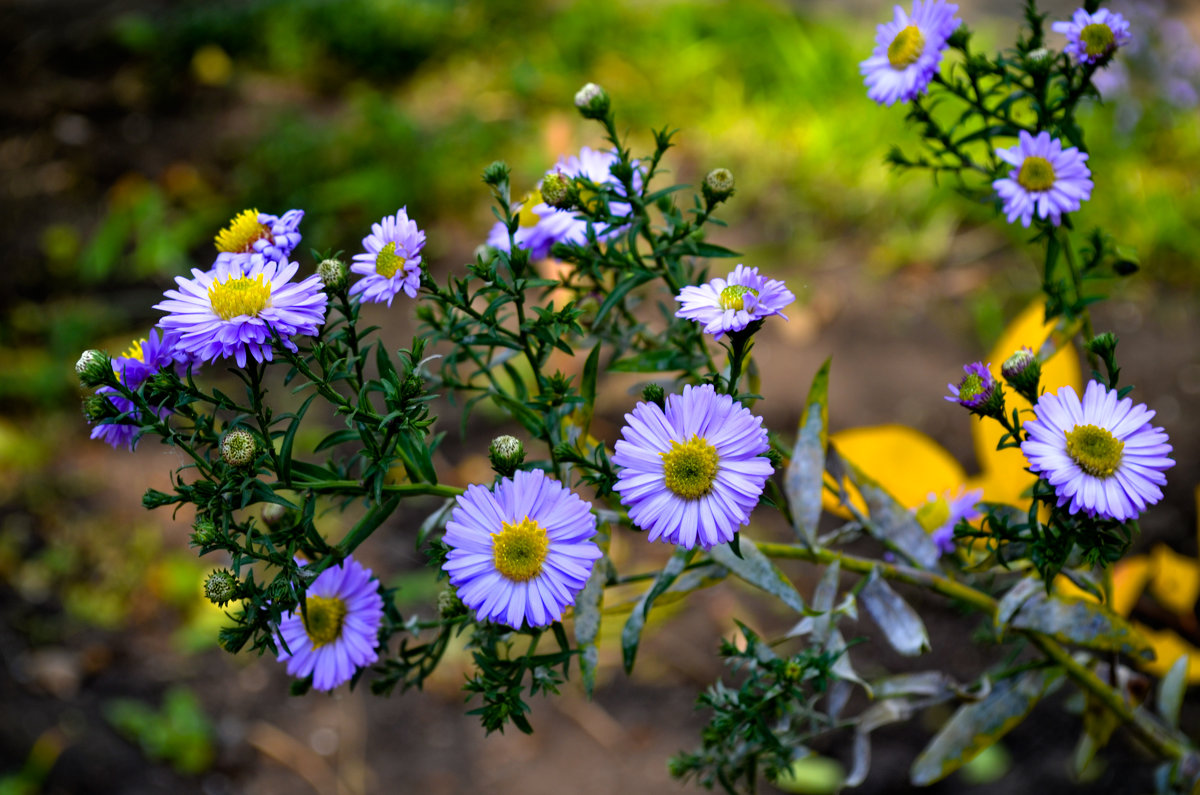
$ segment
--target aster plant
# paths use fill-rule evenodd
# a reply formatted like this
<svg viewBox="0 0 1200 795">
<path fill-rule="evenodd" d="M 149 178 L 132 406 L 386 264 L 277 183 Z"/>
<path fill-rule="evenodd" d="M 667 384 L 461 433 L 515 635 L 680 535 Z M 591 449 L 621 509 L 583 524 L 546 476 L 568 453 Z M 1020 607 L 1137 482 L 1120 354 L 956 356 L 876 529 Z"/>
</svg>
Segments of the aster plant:
<svg viewBox="0 0 1200 795">
<path fill-rule="evenodd" d="M 892 164 L 952 175 L 964 192 L 992 207 L 1001 226 L 1022 219 L 1047 257 L 1038 281 L 1056 329 L 1047 344 L 1017 350 L 997 372 L 983 362 L 968 364 L 946 399 L 1005 432 L 998 446 L 1025 455 L 1033 485 L 1021 504 L 996 504 L 965 486 L 904 505 L 831 442 L 830 362 L 814 375 L 794 430 L 768 427 L 754 340 L 780 331 L 797 297 L 772 263 L 757 263 L 710 240 L 707 233 L 736 184 L 728 169 L 712 169 L 698 189 L 662 183 L 674 132 L 657 131 L 650 151 L 632 154 L 604 89 L 589 83 L 574 99 L 583 118 L 598 123 L 602 140 L 547 167 L 535 193 L 514 199 L 510 168 L 498 161 L 483 171 L 498 221 L 470 264 L 437 278 L 423 257 L 426 234 L 404 208 L 368 228 L 348 267 L 337 254 L 297 252 L 299 211 L 279 217 L 244 212 L 217 238 L 223 257 L 165 292 L 157 336 L 121 358 L 89 350 L 76 367 L 91 395 L 85 411 L 109 442 L 156 436 L 185 457 L 169 491 L 148 490 L 146 507 L 168 507 L 194 520 L 193 546 L 222 560 L 205 591 L 227 614 L 221 645 L 275 657 L 294 678 L 293 693 L 364 685 L 380 695 L 422 686 L 460 635 L 473 661 L 464 687 L 485 730 L 535 729 L 528 697 L 554 694 L 573 676 L 593 695 L 603 643 L 613 644 L 628 672 L 663 605 L 724 581 L 741 580 L 788 618 L 766 633 L 738 621 L 719 648 L 731 667 L 698 701 L 711 717 L 698 748 L 671 761 L 673 775 L 734 793 L 800 774 L 804 759 L 853 733 L 853 760 L 842 784 L 856 787 L 870 774 L 870 732 L 938 705 L 954 714 L 911 767 L 912 783 L 940 781 L 998 739 L 1066 680 L 1083 692 L 1096 719 L 1082 725 L 1084 764 L 1120 725 L 1161 760 L 1163 789 L 1195 785 L 1200 757 L 1176 726 L 1180 686 L 1165 687 L 1156 710 L 1134 709 L 1126 695 L 1152 645 L 1112 606 L 1112 569 L 1138 536 L 1137 518 L 1161 499 L 1171 463 L 1168 435 L 1120 384 L 1115 337 L 1090 328 L 1093 277 L 1121 268 L 1114 243 L 1099 232 L 1073 244 L 1074 219 L 1105 172 L 1089 159 L 1075 113 L 1103 59 L 1086 61 L 1065 51 L 1045 54 L 1044 18 L 1030 2 L 1017 48 L 989 57 L 969 50 L 970 32 L 951 3 L 919 1 L 880 28 L 876 51 L 862 66 L 871 97 L 884 106 L 904 102 L 921 138 L 921 156 L 891 155 Z M 996 661 L 971 682 L 942 671 L 912 594 L 945 600 L 984 619 L 976 632 Z M 402 612 L 384 574 L 366 568 L 383 543 L 411 544 L 442 584 L 438 597 Z M 1041 362 L 1080 338 L 1096 370 L 1085 393 L 1041 391 Z M 495 476 L 450 483 L 436 465 L 443 436 L 456 431 L 468 449 L 490 461 Z M 610 422 L 594 422 L 602 380 L 615 371 L 642 381 Z M 408 348 L 390 349 L 367 323 L 411 311 L 421 326 Z M 880 643 L 932 669 L 921 673 L 881 674 Z M 960 122 L 948 126 L 934 99 L 965 106 Z M 456 417 L 444 430 L 429 409 L 438 396 Z M 618 637 L 601 637 L 602 616 L 623 622 Z M 796 583 L 814 566 L 816 587 L 803 596 Z M 480 433 L 503 416 L 503 434 Z"/>
</svg>

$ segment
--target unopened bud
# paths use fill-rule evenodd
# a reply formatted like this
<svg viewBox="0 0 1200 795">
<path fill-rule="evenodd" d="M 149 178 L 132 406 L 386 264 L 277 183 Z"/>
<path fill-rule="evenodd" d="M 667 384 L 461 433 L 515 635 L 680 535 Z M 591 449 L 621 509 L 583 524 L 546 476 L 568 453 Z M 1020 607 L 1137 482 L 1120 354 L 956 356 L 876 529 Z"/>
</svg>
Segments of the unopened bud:
<svg viewBox="0 0 1200 795">
<path fill-rule="evenodd" d="M 724 201 L 733 195 L 735 188 L 735 180 L 731 170 L 724 168 L 712 169 L 706 176 L 702 188 L 702 193 L 709 204 L 714 205 Z"/>
<path fill-rule="evenodd" d="M 1031 403 L 1037 403 L 1041 368 L 1040 363 L 1030 348 L 1024 347 L 1017 350 L 1002 363 L 1001 372 L 1006 382 L 1019 394 Z"/>
<path fill-rule="evenodd" d="M 656 404 L 661 409 L 665 409 L 665 390 L 661 385 L 654 383 L 649 383 L 643 389 L 642 396 L 644 401 Z"/>
<path fill-rule="evenodd" d="M 101 422 L 102 420 L 118 416 L 120 412 L 118 408 L 107 395 L 95 394 L 83 399 L 83 412 L 88 421 L 94 424 Z"/>
<path fill-rule="evenodd" d="M 524 460 L 525 452 L 522 442 L 511 435 L 502 435 L 493 440 L 489 449 L 489 459 L 494 470 L 502 477 L 511 477 Z"/>
<path fill-rule="evenodd" d="M 443 620 L 453 619 L 465 614 L 468 612 L 466 607 L 453 588 L 448 588 L 439 592 L 437 599 L 437 606 L 439 617 Z"/>
<path fill-rule="evenodd" d="M 268 503 L 261 509 L 261 518 L 266 526 L 273 528 L 279 527 L 283 522 L 287 516 L 288 510 L 285 506 L 274 503 Z"/>
<path fill-rule="evenodd" d="M 1104 360 L 1109 360 L 1114 355 L 1118 340 L 1116 336 L 1110 332 L 1105 332 L 1087 341 L 1086 346 L 1087 350 Z"/>
<path fill-rule="evenodd" d="M 244 467 L 249 465 L 255 460 L 258 450 L 258 446 L 254 437 L 250 432 L 240 429 L 236 429 L 227 433 L 220 442 L 220 449 L 222 458 L 227 465 L 234 467 Z"/>
<path fill-rule="evenodd" d="M 546 175 L 543 179 L 540 191 L 544 202 L 548 205 L 559 210 L 568 210 L 575 204 L 575 190 L 572 181 L 560 172 L 556 171 Z"/>
<path fill-rule="evenodd" d="M 220 541 L 221 535 L 215 523 L 210 519 L 206 517 L 198 518 L 193 527 L 193 531 L 191 535 L 191 542 L 193 546 L 202 547 L 210 547 L 215 545 Z"/>
<path fill-rule="evenodd" d="M 576 106 L 584 118 L 598 120 L 605 118 L 610 108 L 610 100 L 605 90 L 597 84 L 588 83 L 576 93 L 574 100 Z"/>
<path fill-rule="evenodd" d="M 499 187 L 508 183 L 509 179 L 510 170 L 506 163 L 502 161 L 495 161 L 484 169 L 482 178 L 485 183 L 493 187 Z"/>
<path fill-rule="evenodd" d="M 89 387 L 96 387 L 113 383 L 115 379 L 110 358 L 105 352 L 94 349 L 90 349 L 83 352 L 75 366 L 75 370 L 83 385 Z"/>
<path fill-rule="evenodd" d="M 222 607 L 240 596 L 241 583 L 231 572 L 225 569 L 220 569 L 212 572 L 205 581 L 204 588 L 205 596 L 214 604 Z"/>
<path fill-rule="evenodd" d="M 345 289 L 348 279 L 348 273 L 346 265 L 336 258 L 330 258 L 322 261 L 317 268 L 317 273 L 330 293 L 338 293 Z"/>
</svg>

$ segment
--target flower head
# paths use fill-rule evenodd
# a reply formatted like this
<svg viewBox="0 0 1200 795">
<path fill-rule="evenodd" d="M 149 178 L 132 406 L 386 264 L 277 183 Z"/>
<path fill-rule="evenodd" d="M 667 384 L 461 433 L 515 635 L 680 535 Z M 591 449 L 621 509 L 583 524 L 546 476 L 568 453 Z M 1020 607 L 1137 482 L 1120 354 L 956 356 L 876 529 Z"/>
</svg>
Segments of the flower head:
<svg viewBox="0 0 1200 795">
<path fill-rule="evenodd" d="M 541 471 L 517 471 L 512 478 L 503 478 L 492 490 L 474 484 L 459 498 L 446 527 L 445 541 L 451 548 L 444 567 L 462 602 L 475 611 L 478 621 L 491 620 L 515 628 L 545 626 L 561 618 L 563 610 L 574 603 L 576 594 L 585 586 L 595 560 L 603 555 L 591 538 L 596 534 L 596 519 L 589 504 Z"/>
<path fill-rule="evenodd" d="M 278 661 L 287 662 L 287 672 L 294 677 L 313 676 L 313 687 L 322 691 L 331 690 L 352 678 L 357 670 L 377 661 L 378 632 L 383 618 L 383 601 L 371 571 L 348 556 L 341 565 L 325 569 L 306 589 L 306 618 L 299 608 L 285 615 L 279 622 L 278 633 L 286 647 L 279 650 Z"/>
<path fill-rule="evenodd" d="M 961 486 L 955 495 L 950 490 L 941 495 L 930 493 L 925 503 L 915 509 L 915 517 L 925 530 L 930 533 L 941 554 L 949 554 L 955 551 L 954 529 L 960 520 L 973 521 L 983 514 L 976 507 L 983 494 L 983 489 L 966 490 L 966 486 Z"/>
<path fill-rule="evenodd" d="M 1117 392 L 1096 381 L 1090 381 L 1086 388 L 1082 403 L 1072 387 L 1062 387 L 1055 393 L 1044 393 L 1034 408 L 1037 417 L 1022 424 L 1028 438 L 1020 446 L 1031 468 L 1055 488 L 1059 506 L 1068 505 L 1071 513 L 1082 512 L 1122 521 L 1136 518 L 1149 505 L 1158 502 L 1163 496 L 1160 487 L 1166 483 L 1164 472 L 1176 463 L 1166 455 L 1173 450 L 1162 428 L 1151 426 L 1150 420 L 1156 413 L 1142 404 L 1134 405 L 1130 398 L 1118 399 Z"/>
<path fill-rule="evenodd" d="M 254 253 L 247 263 L 218 264 L 208 272 L 192 269 L 193 278 L 175 277 L 180 289 L 165 291 L 166 300 L 154 307 L 168 313 L 160 322 L 161 327 L 179 332 L 178 350 L 199 360 L 212 362 L 219 358 L 234 358 L 239 367 L 245 366 L 248 354 L 257 361 L 272 360 L 272 331 L 279 336 L 284 346 L 293 351 L 297 349 L 290 337 L 297 334 L 314 335 L 324 320 L 327 301 L 320 276 L 314 274 L 297 283 L 290 282 L 300 266 L 296 263 L 279 263 Z"/>
<path fill-rule="evenodd" d="M 1070 20 L 1054 22 L 1051 27 L 1053 31 L 1067 36 L 1065 51 L 1080 63 L 1105 63 L 1118 48 L 1128 45 L 1132 40 L 1129 23 L 1121 14 L 1101 8 L 1094 13 L 1088 13 L 1084 8 L 1076 10 Z"/>
<path fill-rule="evenodd" d="M 625 417 L 626 423 L 612 460 L 620 469 L 615 487 L 635 524 L 649 532 L 648 541 L 662 540 L 690 548 L 699 545 L 706 549 L 732 540 L 735 532 L 746 524 L 774 468 L 765 456 L 770 444 L 761 419 L 727 395 L 718 395 L 712 385 L 688 386 L 678 395 L 669 395 L 664 409 L 652 403 L 640 403 Z"/>
<path fill-rule="evenodd" d="M 406 208 L 400 208 L 394 216 L 386 216 L 378 223 L 372 224 L 372 232 L 361 241 L 366 253 L 355 254 L 349 270 L 363 276 L 350 289 L 350 295 L 362 293 L 362 301 L 391 304 L 394 297 L 402 290 L 409 298 L 415 298 L 420 285 L 422 258 L 420 254 L 427 237 L 407 215 Z"/>
<path fill-rule="evenodd" d="M 964 365 L 964 375 L 958 384 L 947 384 L 948 388 L 952 394 L 943 399 L 955 402 L 973 411 L 983 412 L 995 395 L 998 383 L 990 371 L 990 364 L 986 365 L 980 362 Z"/>
<path fill-rule="evenodd" d="M 946 48 L 948 39 L 961 24 L 961 20 L 955 16 L 959 6 L 939 0 L 914 0 L 912 14 L 908 14 L 897 4 L 894 19 L 877 26 L 876 46 L 871 56 L 859 64 L 868 90 L 868 97 L 878 103 L 890 106 L 897 101 L 908 102 L 924 92 L 937 71 L 942 53 Z"/>
<path fill-rule="evenodd" d="M 265 259 L 285 263 L 301 239 L 298 228 L 304 214 L 304 210 L 292 209 L 280 216 L 259 212 L 255 209 L 248 209 L 238 214 L 215 236 L 215 244 L 218 251 L 215 265 L 247 264 L 254 253 L 261 254 Z"/>
<path fill-rule="evenodd" d="M 1090 171 L 1085 162 L 1089 157 L 1074 147 L 1064 149 L 1060 140 L 1051 138 L 1047 131 L 1040 132 L 1036 138 L 1021 130 L 1018 144 L 1010 149 L 997 148 L 996 155 L 1013 166 L 1006 177 L 993 181 L 993 187 L 1004 202 L 1004 211 L 1010 224 L 1020 218 L 1024 227 L 1029 227 L 1035 211 L 1040 218 L 1050 218 L 1054 225 L 1060 225 L 1062 213 L 1078 210 L 1082 201 L 1090 198 L 1093 185 Z"/>
<path fill-rule="evenodd" d="M 682 306 L 676 313 L 677 317 L 693 320 L 703 325 L 705 332 L 713 334 L 718 340 L 724 333 L 741 331 L 751 323 L 776 314 L 788 320 L 781 310 L 795 300 L 795 296 L 786 287 L 784 282 L 759 275 L 758 268 L 747 268 L 740 263 L 726 278 L 717 278 L 698 286 L 684 286 L 676 299 Z"/>
<path fill-rule="evenodd" d="M 575 215 L 572 210 L 558 210 L 543 201 L 540 186 L 522 201 L 518 228 L 513 237 L 520 248 L 528 250 L 532 259 L 545 259 L 555 243 L 582 244 L 587 242 L 588 221 Z M 611 166 L 619 161 L 615 152 L 594 150 L 584 146 L 577 155 L 561 158 L 549 174 L 557 174 L 569 178 L 582 177 L 597 185 L 608 185 L 623 196 L 623 185 L 611 172 Z M 487 241 L 489 245 L 504 251 L 509 251 L 509 236 L 505 224 L 498 222 L 492 228 Z M 630 215 L 631 209 L 625 202 L 609 202 L 609 213 L 620 218 Z M 616 234 L 620 228 L 604 224 L 591 224 L 598 239 Z M 635 189 L 641 185 L 642 173 L 635 168 L 634 175 Z"/>
<path fill-rule="evenodd" d="M 130 390 L 137 390 L 149 377 L 165 367 L 173 366 L 178 368 L 186 362 L 187 356 L 178 349 L 178 333 L 154 327 L 145 338 L 135 340 L 123 354 L 112 358 L 110 364 L 117 379 Z M 92 429 L 91 439 L 100 439 L 116 448 L 127 447 L 134 449 L 140 429 L 141 416 L 134 403 L 121 395 L 116 389 L 106 386 L 97 390 L 97 395 L 106 397 L 117 409 L 117 415 L 112 421 L 99 423 Z M 172 412 L 166 407 L 159 407 L 154 410 L 161 419 Z M 127 415 L 124 420 L 118 420 L 120 415 Z"/>
</svg>

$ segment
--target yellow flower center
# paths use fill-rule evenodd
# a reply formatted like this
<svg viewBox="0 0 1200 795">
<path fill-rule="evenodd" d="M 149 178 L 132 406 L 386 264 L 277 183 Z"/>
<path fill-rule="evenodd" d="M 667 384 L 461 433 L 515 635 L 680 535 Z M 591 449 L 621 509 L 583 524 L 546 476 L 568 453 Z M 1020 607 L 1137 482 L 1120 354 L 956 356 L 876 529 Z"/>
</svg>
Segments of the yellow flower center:
<svg viewBox="0 0 1200 795">
<path fill-rule="evenodd" d="M 272 239 L 270 229 L 258 221 L 259 212 L 255 209 L 248 209 L 240 213 L 230 222 L 229 226 L 221 230 L 215 237 L 216 249 L 221 252 L 238 253 L 249 253 L 253 251 L 253 244 L 260 239 Z"/>
<path fill-rule="evenodd" d="M 1084 472 L 1099 478 L 1109 478 L 1121 464 L 1124 444 L 1113 436 L 1107 429 L 1088 424 L 1075 426 L 1072 430 L 1065 433 L 1067 454 L 1073 459 Z"/>
<path fill-rule="evenodd" d="M 1055 183 L 1056 175 L 1052 164 L 1045 158 L 1038 156 L 1029 156 L 1024 159 L 1017 177 L 1017 182 L 1028 191 L 1037 192 L 1049 190 Z"/>
<path fill-rule="evenodd" d="M 744 295 L 748 293 L 758 296 L 760 291 L 750 287 L 739 285 L 729 285 L 721 291 L 719 299 L 719 304 L 723 310 L 742 310 L 744 307 Z"/>
<path fill-rule="evenodd" d="M 210 287 L 208 293 L 213 312 L 223 320 L 228 320 L 241 315 L 257 316 L 268 305 L 271 293 L 271 283 L 265 279 L 265 275 L 260 273 L 256 278 L 247 277 L 231 278 L 223 283 L 214 282 Z"/>
<path fill-rule="evenodd" d="M 521 207 L 518 215 L 519 219 L 519 226 L 524 227 L 531 227 L 536 225 L 540 220 L 540 216 L 533 211 L 533 208 L 543 202 L 543 198 L 539 190 L 534 190 L 525 196 L 521 203 Z"/>
<path fill-rule="evenodd" d="M 493 558 L 496 569 L 501 575 L 514 582 L 524 582 L 531 579 L 540 573 L 548 552 L 549 540 L 546 531 L 535 521 L 526 516 L 520 523 L 502 522 L 502 532 L 490 534 L 493 541 Z"/>
<path fill-rule="evenodd" d="M 950 506 L 944 497 L 938 497 L 923 504 L 916 512 L 916 518 L 918 522 L 927 532 L 931 533 L 943 526 L 950 518 Z"/>
<path fill-rule="evenodd" d="M 1084 44 L 1086 53 L 1090 56 L 1097 57 L 1107 54 L 1115 45 L 1115 38 L 1111 29 L 1103 23 L 1093 23 L 1084 27 L 1080 33 L 1080 39 Z"/>
<path fill-rule="evenodd" d="M 377 274 L 385 278 L 392 278 L 395 274 L 404 264 L 406 260 L 403 256 L 396 254 L 396 242 L 389 242 L 381 249 L 377 255 L 375 267 Z"/>
<path fill-rule="evenodd" d="M 917 61 L 923 52 L 924 44 L 924 38 L 918 27 L 914 25 L 909 25 L 900 31 L 889 46 L 887 52 L 889 62 L 894 70 L 903 70 Z"/>
<path fill-rule="evenodd" d="M 686 500 L 698 499 L 710 493 L 718 470 L 719 458 L 716 448 L 706 440 L 694 435 L 691 440 L 683 444 L 673 440 L 670 452 L 660 453 L 663 460 L 665 486 L 675 494 Z"/>
<path fill-rule="evenodd" d="M 134 340 L 123 355 L 123 357 L 145 362 L 144 355 L 143 345 L 148 341 L 146 337 L 138 340 Z"/>
<path fill-rule="evenodd" d="M 307 617 L 305 628 L 314 648 L 319 648 L 334 642 L 340 637 L 345 617 L 348 609 L 346 603 L 339 597 L 329 597 L 309 596 L 306 601 L 307 605 Z"/>
</svg>

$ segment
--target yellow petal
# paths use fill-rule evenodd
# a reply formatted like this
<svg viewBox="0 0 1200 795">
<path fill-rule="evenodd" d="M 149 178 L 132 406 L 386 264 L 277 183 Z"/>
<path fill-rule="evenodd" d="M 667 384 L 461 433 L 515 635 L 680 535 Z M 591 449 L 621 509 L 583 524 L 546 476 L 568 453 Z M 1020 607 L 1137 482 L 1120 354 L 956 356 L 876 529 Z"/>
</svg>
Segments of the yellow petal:
<svg viewBox="0 0 1200 795">
<path fill-rule="evenodd" d="M 965 472 L 953 456 L 929 437 L 913 429 L 899 425 L 882 425 L 849 429 L 831 434 L 830 439 L 843 457 L 852 462 L 878 483 L 906 508 L 914 508 L 924 503 L 931 492 L 939 494 L 962 485 L 965 480 Z M 827 510 L 844 515 L 837 507 L 837 500 L 826 493 L 823 501 Z M 853 503 L 865 511 L 862 500 L 851 486 L 851 495 Z"/>
<path fill-rule="evenodd" d="M 1194 607 L 1200 595 L 1200 563 L 1195 559 L 1178 554 L 1165 545 L 1157 544 L 1152 551 L 1153 576 L 1149 584 L 1150 592 L 1157 601 L 1177 615 L 1190 616 L 1194 614 Z"/>
</svg>

